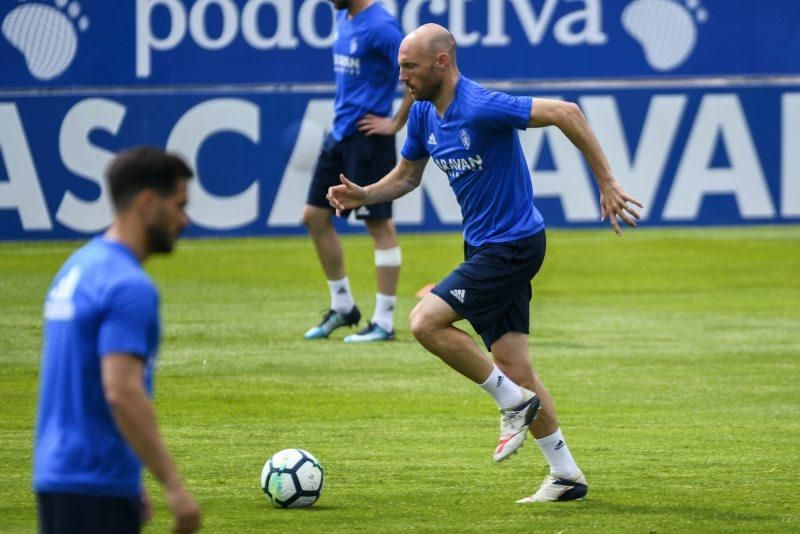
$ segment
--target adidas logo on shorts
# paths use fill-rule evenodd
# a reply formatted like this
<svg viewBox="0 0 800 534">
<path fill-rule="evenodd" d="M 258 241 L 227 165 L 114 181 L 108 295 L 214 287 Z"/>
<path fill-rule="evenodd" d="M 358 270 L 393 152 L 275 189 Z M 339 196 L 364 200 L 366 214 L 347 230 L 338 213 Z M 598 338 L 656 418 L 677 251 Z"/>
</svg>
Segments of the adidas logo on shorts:
<svg viewBox="0 0 800 534">
<path fill-rule="evenodd" d="M 450 291 L 450 294 L 454 296 L 459 302 L 464 303 L 465 294 L 465 290 L 463 289 L 454 289 Z"/>
</svg>

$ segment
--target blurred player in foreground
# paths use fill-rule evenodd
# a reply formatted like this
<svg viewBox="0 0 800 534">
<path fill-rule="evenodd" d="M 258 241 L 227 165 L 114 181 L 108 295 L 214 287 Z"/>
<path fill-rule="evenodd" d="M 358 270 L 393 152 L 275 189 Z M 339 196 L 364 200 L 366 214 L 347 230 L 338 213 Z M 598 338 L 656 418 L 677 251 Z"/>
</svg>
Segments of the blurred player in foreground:
<svg viewBox="0 0 800 534">
<path fill-rule="evenodd" d="M 33 487 L 37 494 L 40 533 L 138 533 L 151 516 L 151 503 L 140 478 L 142 462 L 164 488 L 167 504 L 175 519 L 175 532 L 195 532 L 200 526 L 200 508 L 185 487 L 159 433 L 152 399 L 155 362 L 161 331 L 158 291 L 140 265 L 153 253 L 170 253 L 180 232 L 186 227 L 187 182 L 194 174 L 180 158 L 153 147 L 139 147 L 119 153 L 106 172 L 116 217 L 107 231 L 75 252 L 58 271 L 48 292 L 45 305 L 44 341 L 34 457 Z"/>
</svg>

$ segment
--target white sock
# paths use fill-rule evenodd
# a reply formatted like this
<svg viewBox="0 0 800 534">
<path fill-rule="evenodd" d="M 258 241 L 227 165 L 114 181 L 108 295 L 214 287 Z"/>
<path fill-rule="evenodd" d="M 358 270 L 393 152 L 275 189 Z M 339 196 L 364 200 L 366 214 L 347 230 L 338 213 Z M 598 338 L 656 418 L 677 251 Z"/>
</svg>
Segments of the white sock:
<svg viewBox="0 0 800 534">
<path fill-rule="evenodd" d="M 340 280 L 329 280 L 328 282 L 331 298 L 331 309 L 340 313 L 346 313 L 352 310 L 355 302 L 350 289 L 348 277 L 345 277 Z"/>
<path fill-rule="evenodd" d="M 510 379 L 495 365 L 491 373 L 484 383 L 480 384 L 480 387 L 490 394 L 498 405 L 500 409 L 506 409 L 512 407 L 521 402 L 522 398 L 520 387 Z"/>
<path fill-rule="evenodd" d="M 374 313 L 371 321 L 387 332 L 392 332 L 393 328 L 393 314 L 396 302 L 396 296 L 392 296 L 376 293 L 376 303 Z"/>
<path fill-rule="evenodd" d="M 559 429 L 554 434 L 540 439 L 536 439 L 537 444 L 550 465 L 550 473 L 557 476 L 570 477 L 575 475 L 579 470 Z"/>
</svg>

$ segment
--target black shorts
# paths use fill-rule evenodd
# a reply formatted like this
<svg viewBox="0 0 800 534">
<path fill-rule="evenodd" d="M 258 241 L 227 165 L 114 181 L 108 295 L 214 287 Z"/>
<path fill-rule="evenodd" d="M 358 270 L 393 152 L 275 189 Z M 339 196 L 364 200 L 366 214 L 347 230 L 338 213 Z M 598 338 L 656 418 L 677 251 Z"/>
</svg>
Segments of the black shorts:
<svg viewBox="0 0 800 534">
<path fill-rule="evenodd" d="M 543 230 L 533 235 L 519 240 L 500 243 L 491 243 L 476 247 L 464 244 L 465 261 L 433 288 L 432 292 L 447 302 L 456 313 L 468 320 L 490 351 L 493 343 L 508 332 L 530 333 L 530 311 L 529 306 L 532 296 L 531 281 L 539 270 L 544 260 L 546 247 L 546 236 Z"/>
<path fill-rule="evenodd" d="M 378 181 L 391 171 L 396 164 L 397 160 L 394 136 L 375 135 L 367 136 L 358 131 L 338 142 L 331 133 L 326 137 L 317 161 L 306 202 L 310 205 L 333 209 L 326 198 L 329 187 L 341 184 L 339 175 L 343 174 L 351 181 L 362 186 L 370 185 Z M 359 207 L 355 213 L 356 219 L 390 219 L 392 215 L 392 204 L 390 202 Z M 348 210 L 342 217 L 350 215 Z"/>
<path fill-rule="evenodd" d="M 39 527 L 38 534 L 140 534 L 142 506 L 140 497 L 120 497 L 98 496 L 63 493 L 39 492 L 37 496 Z"/>
</svg>

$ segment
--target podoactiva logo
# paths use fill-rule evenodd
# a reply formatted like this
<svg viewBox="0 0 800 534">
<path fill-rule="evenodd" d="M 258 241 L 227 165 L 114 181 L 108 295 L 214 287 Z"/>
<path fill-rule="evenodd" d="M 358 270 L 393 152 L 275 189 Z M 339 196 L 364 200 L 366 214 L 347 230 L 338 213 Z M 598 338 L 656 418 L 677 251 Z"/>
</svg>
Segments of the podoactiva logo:
<svg viewBox="0 0 800 534">
<path fill-rule="evenodd" d="M 0 28 L 5 39 L 23 55 L 29 73 L 37 80 L 48 81 L 58 77 L 70 67 L 78 51 L 79 34 L 89 29 L 90 21 L 87 15 L 82 14 L 82 6 L 78 1 L 62 0 L 54 0 L 53 4 L 42 2 L 20 3 L 4 16 Z"/>
<path fill-rule="evenodd" d="M 152 52 L 167 53 L 187 37 L 203 50 L 221 50 L 231 44 L 240 32 L 245 42 L 255 50 L 295 49 L 303 42 L 314 49 L 330 46 L 332 35 L 314 27 L 314 13 L 317 8 L 331 8 L 327 0 L 300 0 L 293 9 L 291 2 L 272 3 L 266 0 L 248 0 L 240 5 L 232 0 L 201 0 L 188 4 L 178 0 L 136 0 L 136 77 L 147 79 L 151 73 L 150 65 Z M 599 0 L 586 0 L 564 15 L 555 15 L 564 0 L 544 0 L 537 12 L 530 0 L 487 0 L 486 34 L 477 35 L 475 31 L 466 31 L 467 23 L 463 0 L 430 0 L 428 7 L 431 14 L 448 17 L 452 31 L 462 47 L 496 47 L 537 46 L 548 29 L 552 27 L 555 40 L 565 46 L 585 45 L 605 46 L 610 39 L 603 29 L 602 10 L 616 3 Z M 51 81 L 66 72 L 77 56 L 81 36 L 91 25 L 79 0 L 19 0 L 7 13 L 1 13 L 0 29 L 5 40 L 22 55 L 30 75 L 38 81 Z M 709 13 L 699 0 L 630 0 L 619 13 L 623 30 L 640 46 L 647 64 L 655 71 L 668 72 L 677 69 L 690 58 L 696 47 L 700 25 L 708 20 Z M 425 21 L 421 7 L 424 2 L 410 0 L 398 8 L 398 0 L 378 0 L 401 21 L 404 32 L 409 32 Z M 156 37 L 151 27 L 153 10 L 160 7 L 169 15 L 167 37 Z M 206 12 L 211 8 L 222 15 L 222 35 L 212 38 L 205 26 Z M 276 25 L 273 35 L 263 35 L 257 21 L 261 10 L 274 10 Z M 527 42 L 514 42 L 505 31 L 507 19 L 515 15 Z M 585 21 L 584 29 L 574 33 L 573 24 L 578 19 Z"/>
</svg>

